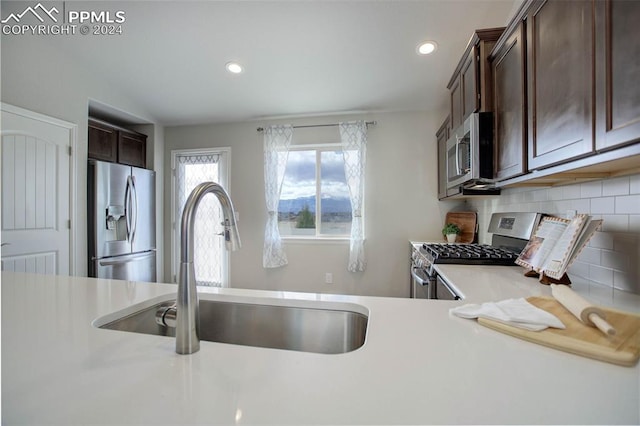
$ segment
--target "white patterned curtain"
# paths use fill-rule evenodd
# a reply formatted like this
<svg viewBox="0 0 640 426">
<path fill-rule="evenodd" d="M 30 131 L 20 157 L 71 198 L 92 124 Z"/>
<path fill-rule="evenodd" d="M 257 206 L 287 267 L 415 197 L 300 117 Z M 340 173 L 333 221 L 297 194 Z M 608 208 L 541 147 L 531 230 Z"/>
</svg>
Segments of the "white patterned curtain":
<svg viewBox="0 0 640 426">
<path fill-rule="evenodd" d="M 350 255 L 347 269 L 351 272 L 364 271 L 366 266 L 364 247 L 364 230 L 362 214 L 363 206 L 367 132 L 366 122 L 362 121 L 339 123 L 340 132 L 346 180 L 349 189 L 352 212 L 352 222 L 350 240 Z"/>
<path fill-rule="evenodd" d="M 288 149 L 291 144 L 293 133 L 292 125 L 277 125 L 264 128 L 264 169 L 266 205 L 268 216 L 265 231 L 263 255 L 263 268 L 274 268 L 286 265 L 288 261 L 283 248 L 278 226 L 278 205 L 288 157 Z"/>
</svg>

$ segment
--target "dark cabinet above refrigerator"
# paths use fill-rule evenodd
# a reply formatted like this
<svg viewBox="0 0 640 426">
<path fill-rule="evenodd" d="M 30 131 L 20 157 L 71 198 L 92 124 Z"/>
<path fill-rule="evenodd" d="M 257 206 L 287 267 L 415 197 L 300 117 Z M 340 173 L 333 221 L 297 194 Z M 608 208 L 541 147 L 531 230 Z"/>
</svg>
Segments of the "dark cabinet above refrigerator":
<svg viewBox="0 0 640 426">
<path fill-rule="evenodd" d="M 104 121 L 90 118 L 88 122 L 88 158 L 133 166 L 142 168 L 146 168 L 146 135 L 108 123 Z"/>
</svg>

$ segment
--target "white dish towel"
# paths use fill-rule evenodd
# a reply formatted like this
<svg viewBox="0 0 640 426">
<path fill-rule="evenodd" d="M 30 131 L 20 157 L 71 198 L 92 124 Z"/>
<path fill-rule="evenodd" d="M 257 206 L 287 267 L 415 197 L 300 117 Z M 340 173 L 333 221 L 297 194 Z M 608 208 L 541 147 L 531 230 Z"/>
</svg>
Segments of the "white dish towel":
<svg viewBox="0 0 640 426">
<path fill-rule="evenodd" d="M 554 315 L 531 304 L 523 298 L 517 299 L 509 299 L 498 302 L 488 302 L 480 305 L 476 304 L 469 304 L 450 309 L 450 313 L 459 317 L 471 319 L 474 318 L 486 318 L 528 330 L 536 331 L 540 331 L 550 327 L 562 329 L 566 328 L 564 324 Z"/>
</svg>

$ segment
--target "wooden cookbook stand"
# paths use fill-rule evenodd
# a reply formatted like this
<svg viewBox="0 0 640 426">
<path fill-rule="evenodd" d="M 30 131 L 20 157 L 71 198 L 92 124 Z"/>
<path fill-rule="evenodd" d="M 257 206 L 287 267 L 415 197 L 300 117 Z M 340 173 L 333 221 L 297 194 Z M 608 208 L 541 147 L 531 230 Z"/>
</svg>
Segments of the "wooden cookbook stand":
<svg viewBox="0 0 640 426">
<path fill-rule="evenodd" d="M 538 278 L 540 283 L 545 285 L 556 284 L 561 284 L 571 286 L 571 281 L 566 273 L 559 279 L 552 278 L 547 276 L 544 272 L 541 274 L 537 272 L 532 269 L 529 269 L 523 274 L 527 277 L 531 277 Z"/>
</svg>

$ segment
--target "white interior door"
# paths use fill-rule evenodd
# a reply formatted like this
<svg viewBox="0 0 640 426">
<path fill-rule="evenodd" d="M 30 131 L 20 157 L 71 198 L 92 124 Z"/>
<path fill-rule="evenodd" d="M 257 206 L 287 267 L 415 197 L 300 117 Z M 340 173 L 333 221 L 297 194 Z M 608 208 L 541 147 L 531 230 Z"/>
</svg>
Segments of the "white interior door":
<svg viewBox="0 0 640 426">
<path fill-rule="evenodd" d="M 72 169 L 71 155 L 76 126 L 62 121 L 2 103 L 1 125 L 1 162 L 2 166 L 1 223 L 1 270 L 62 275 L 69 275 L 73 270 L 70 205 L 73 192 L 71 182 Z"/>
</svg>

